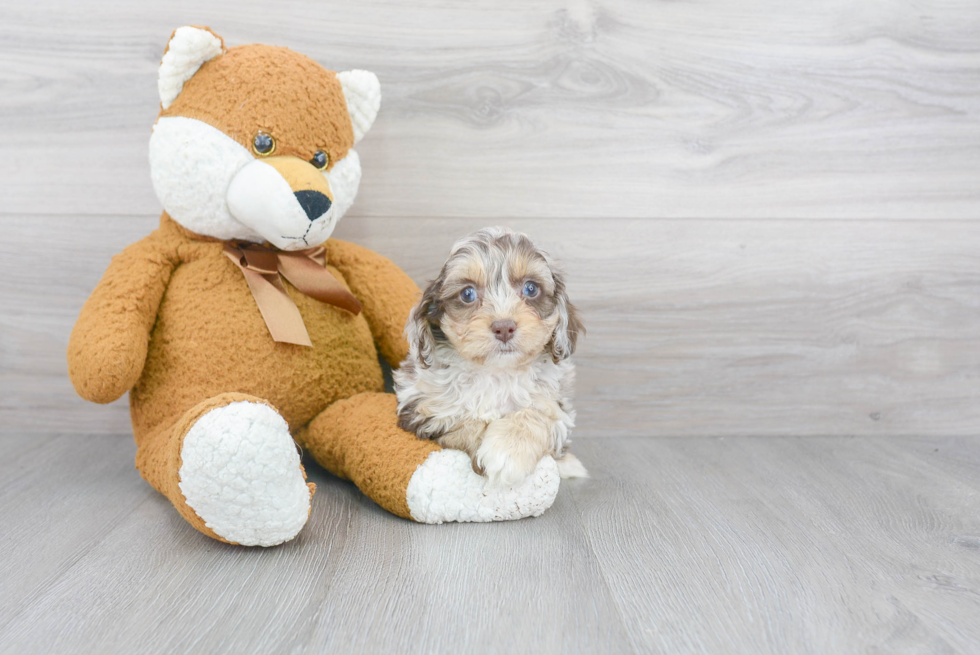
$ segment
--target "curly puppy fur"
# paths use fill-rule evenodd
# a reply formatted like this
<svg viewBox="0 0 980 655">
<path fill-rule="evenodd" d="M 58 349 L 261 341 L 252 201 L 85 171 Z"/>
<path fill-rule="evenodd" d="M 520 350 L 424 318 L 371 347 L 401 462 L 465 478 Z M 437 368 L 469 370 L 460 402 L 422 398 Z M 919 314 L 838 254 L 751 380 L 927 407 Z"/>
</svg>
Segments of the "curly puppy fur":
<svg viewBox="0 0 980 655">
<path fill-rule="evenodd" d="M 568 300 L 563 275 L 546 253 L 536 247 L 527 236 L 502 228 L 486 228 L 457 242 L 438 277 L 430 284 L 411 313 L 405 330 L 410 352 L 395 375 L 400 427 L 443 446 L 465 451 L 472 457 L 474 469 L 487 476 L 493 486 L 514 486 L 532 473 L 541 458 L 549 454 L 558 460 L 561 477 L 588 477 L 585 468 L 567 450 L 575 415 L 570 402 L 575 372 L 570 359 L 583 328 L 574 306 Z"/>
</svg>

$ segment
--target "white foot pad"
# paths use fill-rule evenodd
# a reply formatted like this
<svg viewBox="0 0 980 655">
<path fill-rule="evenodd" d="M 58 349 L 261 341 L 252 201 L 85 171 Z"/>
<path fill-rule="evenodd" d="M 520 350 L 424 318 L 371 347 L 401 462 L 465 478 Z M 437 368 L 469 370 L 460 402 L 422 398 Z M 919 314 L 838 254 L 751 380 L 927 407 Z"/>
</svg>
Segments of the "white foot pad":
<svg viewBox="0 0 980 655">
<path fill-rule="evenodd" d="M 511 520 L 540 515 L 552 505 L 557 494 L 559 483 L 558 467 L 553 458 L 545 457 L 538 464 L 535 472 L 515 488 L 487 488 L 487 479 L 473 471 L 470 456 L 460 450 L 444 449 L 431 453 L 412 476 L 407 489 L 407 502 L 413 519 L 423 523 L 464 522 L 482 522 Z"/>
<path fill-rule="evenodd" d="M 301 472 L 299 453 L 283 418 L 267 405 L 242 401 L 211 410 L 197 421 L 185 436 L 181 452 L 180 487 L 187 503 L 217 535 L 231 542 L 246 545 L 273 546 L 292 539 L 304 526 L 309 516 L 311 495 Z"/>
</svg>

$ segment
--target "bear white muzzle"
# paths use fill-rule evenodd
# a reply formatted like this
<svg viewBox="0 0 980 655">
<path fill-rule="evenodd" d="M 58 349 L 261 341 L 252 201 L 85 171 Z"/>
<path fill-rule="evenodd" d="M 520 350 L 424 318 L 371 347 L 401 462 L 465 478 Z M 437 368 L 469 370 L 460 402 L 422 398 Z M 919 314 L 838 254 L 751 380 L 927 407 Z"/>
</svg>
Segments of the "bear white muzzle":
<svg viewBox="0 0 980 655">
<path fill-rule="evenodd" d="M 231 181 L 227 193 L 227 205 L 234 218 L 253 230 L 276 247 L 288 251 L 299 250 L 318 245 L 328 238 L 333 229 L 335 209 L 330 186 L 325 176 L 310 164 L 294 157 L 271 157 L 252 161 L 240 169 Z"/>
</svg>

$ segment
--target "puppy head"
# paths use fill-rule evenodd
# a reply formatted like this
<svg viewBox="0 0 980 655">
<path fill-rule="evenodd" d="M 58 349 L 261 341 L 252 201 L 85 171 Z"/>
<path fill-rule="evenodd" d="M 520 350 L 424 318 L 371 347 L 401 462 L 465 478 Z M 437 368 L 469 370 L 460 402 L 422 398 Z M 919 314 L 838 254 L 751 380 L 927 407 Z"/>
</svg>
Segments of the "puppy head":
<svg viewBox="0 0 980 655">
<path fill-rule="evenodd" d="M 432 366 L 440 348 L 450 348 L 465 359 L 478 364 L 503 367 L 525 364 L 547 349 L 555 363 L 569 357 L 574 351 L 578 335 L 583 329 L 574 306 L 568 300 L 563 277 L 547 254 L 535 247 L 528 237 L 503 228 L 485 228 L 457 242 L 439 275 L 426 289 L 420 303 L 413 309 L 406 333 L 422 367 Z"/>
</svg>

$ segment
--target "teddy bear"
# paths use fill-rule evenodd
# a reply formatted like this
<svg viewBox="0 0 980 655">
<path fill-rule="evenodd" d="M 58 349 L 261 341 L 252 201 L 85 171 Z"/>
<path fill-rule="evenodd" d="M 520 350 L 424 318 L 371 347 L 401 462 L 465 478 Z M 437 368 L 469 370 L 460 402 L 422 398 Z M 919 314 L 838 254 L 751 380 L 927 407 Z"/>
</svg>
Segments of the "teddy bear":
<svg viewBox="0 0 980 655">
<path fill-rule="evenodd" d="M 231 544 L 273 546 L 295 538 L 309 519 L 315 485 L 307 483 L 299 447 L 335 476 L 352 481 L 369 498 L 394 515 L 424 523 L 506 520 L 539 515 L 554 502 L 559 478 L 555 461 L 544 457 L 531 477 L 512 489 L 489 488 L 462 451 L 445 450 L 398 427 L 395 396 L 385 392 L 380 356 L 394 369 L 408 352 L 403 327 L 420 290 L 392 261 L 358 245 L 330 238 L 335 226 L 354 201 L 362 172 L 354 145 L 364 137 L 379 113 L 379 78 L 363 69 L 336 73 L 287 48 L 255 44 L 227 48 L 222 38 L 206 27 L 185 26 L 172 33 L 159 68 L 160 111 L 148 145 L 152 185 L 164 209 L 158 229 L 116 255 L 83 308 L 68 342 L 68 371 L 74 387 L 84 399 L 107 404 L 128 392 L 139 473 L 198 531 Z"/>
</svg>

